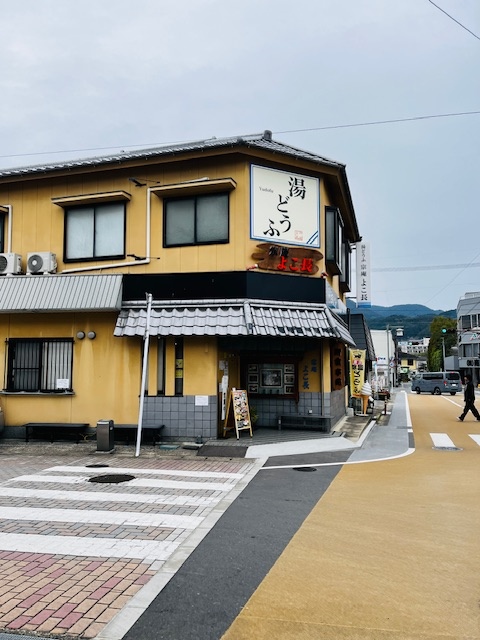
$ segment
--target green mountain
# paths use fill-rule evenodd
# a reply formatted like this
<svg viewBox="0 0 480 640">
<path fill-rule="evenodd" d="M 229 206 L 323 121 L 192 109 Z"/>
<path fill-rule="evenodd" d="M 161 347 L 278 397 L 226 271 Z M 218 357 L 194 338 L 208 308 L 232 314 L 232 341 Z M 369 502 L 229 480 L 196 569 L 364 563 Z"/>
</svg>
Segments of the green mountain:
<svg viewBox="0 0 480 640">
<path fill-rule="evenodd" d="M 374 306 L 364 309 L 357 309 L 356 304 L 352 301 L 348 299 L 347 306 L 352 314 L 359 313 L 363 314 L 370 329 L 381 330 L 387 328 L 387 325 L 396 327 L 401 326 L 404 330 L 403 340 L 419 340 L 430 335 L 430 325 L 433 319 L 438 316 L 442 316 L 448 318 L 456 318 L 456 310 L 443 311 L 441 310 L 433 310 L 423 305 L 412 304 L 400 305 L 395 305 L 390 307 Z"/>
</svg>

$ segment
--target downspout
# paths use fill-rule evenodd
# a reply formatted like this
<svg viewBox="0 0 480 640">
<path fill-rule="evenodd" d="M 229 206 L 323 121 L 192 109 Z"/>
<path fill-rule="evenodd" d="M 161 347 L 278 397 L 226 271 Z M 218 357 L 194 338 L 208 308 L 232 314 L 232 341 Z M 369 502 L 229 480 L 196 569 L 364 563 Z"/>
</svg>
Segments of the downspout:
<svg viewBox="0 0 480 640">
<path fill-rule="evenodd" d="M 87 267 L 82 267 L 62 270 L 62 274 L 106 269 L 113 268 L 142 265 L 151 263 L 151 195 L 152 191 L 150 187 L 147 187 L 146 194 L 147 201 L 146 202 L 146 248 L 145 246 L 146 257 L 141 260 L 136 260 L 132 262 L 125 262 L 105 264 Z"/>
<path fill-rule="evenodd" d="M 146 379 L 148 372 L 148 356 L 150 332 L 150 321 L 152 301 L 152 294 L 147 293 L 147 310 L 145 331 L 144 340 L 143 360 L 142 375 L 140 396 L 138 421 L 136 447 L 135 456 L 138 457 L 140 453 L 141 436 L 143 419 L 144 398 L 146 385 Z"/>
</svg>

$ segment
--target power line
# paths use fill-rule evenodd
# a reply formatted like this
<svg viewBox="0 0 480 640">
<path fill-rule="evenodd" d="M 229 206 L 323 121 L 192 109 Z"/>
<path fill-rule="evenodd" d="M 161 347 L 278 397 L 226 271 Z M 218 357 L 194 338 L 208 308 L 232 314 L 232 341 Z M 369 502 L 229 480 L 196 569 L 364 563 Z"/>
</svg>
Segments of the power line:
<svg viewBox="0 0 480 640">
<path fill-rule="evenodd" d="M 458 269 L 463 269 L 473 267 L 480 267 L 480 262 L 472 262 L 474 263 L 456 264 L 443 265 L 423 266 L 410 266 L 394 267 L 376 268 L 372 268 L 372 271 L 379 272 L 386 272 L 409 271 L 425 271 L 429 270 Z"/>
<path fill-rule="evenodd" d="M 457 20 L 443 9 L 432 1 L 433 0 L 427 0 L 440 11 L 446 15 L 446 16 L 472 35 L 480 41 L 480 37 Z"/>
<path fill-rule="evenodd" d="M 456 117 L 480 114 L 480 110 L 448 113 L 444 114 L 436 114 L 384 120 L 368 121 L 364 122 L 324 126 L 290 130 L 274 131 L 273 134 L 282 134 L 306 132 L 370 126 L 416 121 L 439 118 L 445 118 Z M 122 153 L 124 149 L 130 149 L 137 148 L 144 149 L 150 147 L 165 146 L 163 145 L 191 142 L 191 140 L 178 140 L 176 141 L 160 142 L 129 145 L 121 145 L 106 147 L 96 147 L 60 150 L 54 150 L 39 152 L 12 154 L 0 155 L 0 158 L 28 157 L 46 155 L 60 154 L 79 153 L 97 151 L 107 151 L 120 148 Z"/>
<path fill-rule="evenodd" d="M 419 116 L 386 120 L 370 121 L 358 123 L 335 125 L 321 127 L 300 129 L 293 130 L 275 131 L 276 134 L 294 133 L 316 131 L 323 130 L 358 127 L 378 125 L 385 124 L 405 122 L 423 120 L 437 118 L 455 117 L 469 115 L 476 115 L 480 113 L 480 111 L 472 111 L 468 112 L 464 112 Z"/>
</svg>

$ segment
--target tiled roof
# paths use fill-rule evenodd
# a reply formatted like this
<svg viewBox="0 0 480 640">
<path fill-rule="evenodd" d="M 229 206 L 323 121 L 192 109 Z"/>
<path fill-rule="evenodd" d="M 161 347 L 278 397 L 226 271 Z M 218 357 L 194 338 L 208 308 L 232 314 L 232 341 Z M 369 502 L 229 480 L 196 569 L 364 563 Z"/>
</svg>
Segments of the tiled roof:
<svg viewBox="0 0 480 640">
<path fill-rule="evenodd" d="M 11 177 L 59 171 L 69 169 L 95 167 L 103 165 L 125 163 L 134 160 L 147 160 L 159 157 L 212 149 L 221 149 L 245 146 L 265 150 L 324 165 L 340 168 L 344 168 L 344 165 L 316 154 L 293 147 L 273 140 L 269 131 L 261 134 L 221 138 L 212 138 L 205 140 L 180 143 L 95 157 L 73 160 L 0 170 L 0 177 Z"/>
<path fill-rule="evenodd" d="M 350 328 L 350 332 L 356 344 L 356 347 L 363 350 L 364 348 L 367 352 L 367 359 L 372 362 L 376 359 L 374 346 L 370 331 L 364 315 L 360 313 L 356 313 L 354 314 L 350 314 L 349 318 Z M 341 317 L 345 320 L 345 315 Z"/>
<path fill-rule="evenodd" d="M 112 311 L 121 309 L 122 275 L 79 275 L 43 274 L 41 275 L 20 275 L 0 276 L 0 313 L 25 312 L 80 311 Z"/>
<path fill-rule="evenodd" d="M 326 305 L 320 304 L 281 302 L 276 303 L 269 300 L 232 299 L 230 300 L 153 301 L 150 322 L 150 335 L 157 336 L 179 335 L 186 336 L 203 335 L 230 336 L 308 337 L 337 339 L 351 345 L 355 344 L 343 321 L 330 310 Z M 124 303 L 125 308 L 119 314 L 114 334 L 118 336 L 144 336 L 146 328 L 147 314 L 146 309 Z"/>
</svg>

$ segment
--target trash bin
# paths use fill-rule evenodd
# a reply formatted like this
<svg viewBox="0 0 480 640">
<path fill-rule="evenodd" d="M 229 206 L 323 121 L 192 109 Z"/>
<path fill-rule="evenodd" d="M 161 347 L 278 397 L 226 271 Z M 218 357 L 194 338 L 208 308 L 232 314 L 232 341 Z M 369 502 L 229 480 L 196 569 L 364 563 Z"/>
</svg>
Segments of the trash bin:
<svg viewBox="0 0 480 640">
<path fill-rule="evenodd" d="M 114 447 L 114 420 L 98 420 L 96 428 L 97 452 L 109 452 L 113 451 Z"/>
</svg>

